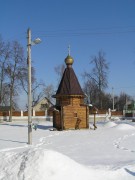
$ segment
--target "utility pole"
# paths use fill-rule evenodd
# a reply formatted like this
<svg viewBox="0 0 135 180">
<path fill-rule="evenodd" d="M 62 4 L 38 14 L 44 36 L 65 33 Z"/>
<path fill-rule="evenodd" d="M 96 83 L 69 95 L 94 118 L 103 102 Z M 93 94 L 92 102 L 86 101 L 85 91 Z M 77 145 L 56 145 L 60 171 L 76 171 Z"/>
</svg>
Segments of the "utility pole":
<svg viewBox="0 0 135 180">
<path fill-rule="evenodd" d="M 41 41 L 41 39 L 37 38 L 33 41 L 31 41 L 31 31 L 29 28 L 27 31 L 27 57 L 28 73 L 28 144 L 32 144 L 32 92 L 31 88 L 32 90 L 31 85 L 31 46 L 34 45 L 39 44 Z"/>
<path fill-rule="evenodd" d="M 31 87 L 31 31 L 29 28 L 27 31 L 27 56 L 28 72 L 28 144 L 32 144 L 32 116 L 31 118 L 32 114 L 32 102 Z"/>
</svg>

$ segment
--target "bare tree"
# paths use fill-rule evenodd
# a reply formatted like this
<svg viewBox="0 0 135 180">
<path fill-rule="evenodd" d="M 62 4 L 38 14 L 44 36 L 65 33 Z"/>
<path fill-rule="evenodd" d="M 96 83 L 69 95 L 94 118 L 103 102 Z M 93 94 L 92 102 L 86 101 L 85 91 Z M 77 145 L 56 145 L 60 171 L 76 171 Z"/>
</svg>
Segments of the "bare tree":
<svg viewBox="0 0 135 180">
<path fill-rule="evenodd" d="M 92 86 L 96 87 L 96 91 L 95 91 L 97 95 L 98 99 L 98 102 L 101 109 L 102 109 L 102 94 L 105 89 L 106 88 L 107 88 L 108 83 L 107 79 L 108 77 L 108 73 L 109 65 L 106 60 L 105 57 L 105 53 L 104 53 L 101 51 L 99 51 L 97 56 L 93 56 L 91 62 L 89 63 L 93 65 L 92 71 L 91 69 L 91 72 L 84 72 L 83 76 L 91 83 L 91 88 Z"/>
<path fill-rule="evenodd" d="M 127 94 L 123 92 L 121 92 L 119 96 L 115 96 L 114 99 L 115 97 L 115 108 L 121 111 L 124 109 L 124 105 L 125 106 L 127 102 L 130 102 L 134 101 L 132 97 Z"/>
<path fill-rule="evenodd" d="M 58 84 L 59 84 L 64 72 L 65 68 L 65 64 L 61 64 L 57 66 L 54 68 L 54 69 L 58 77 L 58 78 L 57 81 L 58 79 Z"/>
<path fill-rule="evenodd" d="M 6 72 L 8 76 L 9 85 L 10 93 L 10 114 L 9 121 L 12 121 L 12 117 L 13 103 L 14 105 L 13 101 L 13 97 L 17 95 L 18 94 L 19 82 L 19 73 L 24 65 L 25 60 L 24 55 L 23 49 L 21 45 L 16 41 L 14 41 L 14 43 L 13 41 L 11 45 L 10 49 L 11 47 L 11 52 L 9 60 L 7 64 Z"/>
<path fill-rule="evenodd" d="M 8 84 L 4 82 L 2 85 L 2 96 L 1 101 L 2 99 L 1 104 L 3 106 L 9 106 L 10 94 L 9 84 Z"/>
<path fill-rule="evenodd" d="M 6 43 L 0 39 L 0 104 L 3 105 L 10 105 L 10 114 L 9 121 L 12 121 L 12 113 L 13 107 L 18 107 L 17 103 L 17 97 L 19 93 L 22 88 L 28 95 L 28 67 L 26 58 L 24 56 L 24 52 L 22 46 L 16 41 L 15 41 L 11 43 Z M 35 70 L 32 66 L 32 90 L 33 102 L 37 102 L 43 95 L 45 86 L 43 82 L 38 82 L 36 79 L 35 74 Z"/>
<path fill-rule="evenodd" d="M 96 101 L 97 97 L 96 98 L 97 93 L 96 95 L 97 85 L 93 79 L 87 79 L 84 83 L 83 88 L 84 93 L 85 91 L 86 96 L 86 100 L 87 104 L 91 104 L 89 103 L 94 104 L 96 105 Z"/>
<path fill-rule="evenodd" d="M 6 82 L 6 71 L 5 71 L 6 69 L 8 60 L 11 52 L 10 51 L 10 44 L 8 43 L 3 42 L 5 41 L 0 40 L 0 104 L 3 105 L 5 101 L 5 95 L 6 94 L 7 97 L 8 93 L 7 95 L 5 92 L 5 89 L 7 89 Z"/>
<path fill-rule="evenodd" d="M 54 100 L 52 97 L 53 94 L 54 96 L 54 87 L 51 83 L 50 85 L 46 86 L 44 90 L 44 93 L 48 100 L 49 98 L 50 102 L 53 102 Z"/>
<path fill-rule="evenodd" d="M 32 105 L 35 106 L 36 103 L 37 105 L 37 103 L 44 95 L 44 90 L 45 86 L 44 82 L 39 82 L 35 81 L 34 83 L 33 81 L 32 88 L 32 101 L 33 101 Z"/>
<path fill-rule="evenodd" d="M 45 86 L 44 82 L 40 81 L 41 82 L 38 82 L 35 76 L 35 70 L 33 66 L 32 68 L 32 74 L 31 72 L 32 78 L 32 106 L 34 106 L 44 94 L 44 90 Z M 24 67 L 23 66 L 20 72 L 19 73 L 19 77 L 20 85 L 26 94 L 28 95 L 28 68 L 26 63 Z M 26 106 L 28 109 L 27 103 Z"/>
</svg>

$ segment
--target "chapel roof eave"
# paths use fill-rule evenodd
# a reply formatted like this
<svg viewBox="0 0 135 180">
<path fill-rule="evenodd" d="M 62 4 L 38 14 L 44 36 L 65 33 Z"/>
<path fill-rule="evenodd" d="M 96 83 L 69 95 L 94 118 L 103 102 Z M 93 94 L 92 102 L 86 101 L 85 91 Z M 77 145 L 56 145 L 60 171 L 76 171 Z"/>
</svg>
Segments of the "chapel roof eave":
<svg viewBox="0 0 135 180">
<path fill-rule="evenodd" d="M 68 97 L 85 97 L 85 95 L 81 94 L 80 95 L 78 94 L 79 95 L 73 94 L 75 95 L 71 94 L 56 94 L 51 97 L 55 98 Z"/>
</svg>

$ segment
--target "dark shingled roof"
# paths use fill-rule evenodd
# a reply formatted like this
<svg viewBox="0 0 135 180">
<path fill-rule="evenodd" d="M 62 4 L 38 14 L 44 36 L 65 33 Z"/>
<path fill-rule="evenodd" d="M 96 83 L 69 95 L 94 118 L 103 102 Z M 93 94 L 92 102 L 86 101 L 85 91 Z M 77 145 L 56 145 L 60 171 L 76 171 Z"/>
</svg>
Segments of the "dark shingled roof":
<svg viewBox="0 0 135 180">
<path fill-rule="evenodd" d="M 79 83 L 74 71 L 71 65 L 70 68 L 68 65 L 67 68 L 65 70 L 59 86 L 55 96 L 60 96 L 64 95 L 62 96 L 69 95 L 79 95 L 84 96 L 84 94 Z"/>
</svg>

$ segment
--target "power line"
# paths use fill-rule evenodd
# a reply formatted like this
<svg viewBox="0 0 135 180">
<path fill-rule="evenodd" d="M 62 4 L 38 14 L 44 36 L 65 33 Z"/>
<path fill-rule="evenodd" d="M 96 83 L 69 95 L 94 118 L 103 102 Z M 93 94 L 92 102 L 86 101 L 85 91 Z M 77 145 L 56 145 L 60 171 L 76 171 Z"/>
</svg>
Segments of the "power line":
<svg viewBox="0 0 135 180">
<path fill-rule="evenodd" d="M 135 33 L 135 26 L 129 26 L 127 27 L 116 27 L 100 28 L 91 28 L 87 29 L 89 28 L 73 29 L 68 29 L 64 30 L 66 29 L 58 30 L 53 30 L 47 31 L 49 30 L 43 31 L 35 31 L 34 33 L 38 34 L 43 37 L 61 37 L 78 36 L 82 36 L 99 35 L 109 35 L 131 33 Z"/>
<path fill-rule="evenodd" d="M 84 36 L 104 36 L 111 35 L 124 34 L 128 34 L 135 33 L 135 26 L 114 26 L 112 27 L 108 27 L 90 28 L 86 28 L 64 29 L 46 30 L 33 30 L 33 37 L 36 37 L 37 35 L 41 37 L 55 38 L 56 37 L 75 37 L 75 36 L 79 37 Z M 24 40 L 26 37 L 26 32 L 22 32 L 24 33 L 19 33 L 17 36 L 17 34 L 10 37 L 10 39 Z"/>
<path fill-rule="evenodd" d="M 135 26 L 114 26 L 110 27 L 106 27 L 92 28 L 78 28 L 68 29 L 64 29 L 50 30 L 44 30 L 46 31 L 41 30 L 35 31 L 41 33 L 47 32 L 45 33 L 50 32 L 48 33 L 53 32 L 62 32 L 60 31 L 64 32 L 68 32 L 83 31 L 91 31 L 95 30 L 93 31 L 98 30 L 107 30 L 122 29 L 135 29 Z"/>
<path fill-rule="evenodd" d="M 69 32 L 65 33 L 61 32 L 57 33 L 47 33 L 49 34 L 45 33 L 41 34 L 39 32 L 40 37 L 47 37 L 51 38 L 56 37 L 65 37 L 80 36 L 90 36 L 95 35 L 93 36 L 98 35 L 112 35 L 117 34 L 115 35 L 120 34 L 122 34 L 135 33 L 135 30 L 131 30 L 133 31 L 126 31 L 112 32 L 81 32 L 67 33 Z"/>
</svg>

